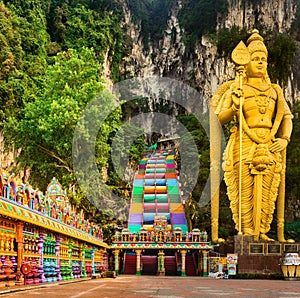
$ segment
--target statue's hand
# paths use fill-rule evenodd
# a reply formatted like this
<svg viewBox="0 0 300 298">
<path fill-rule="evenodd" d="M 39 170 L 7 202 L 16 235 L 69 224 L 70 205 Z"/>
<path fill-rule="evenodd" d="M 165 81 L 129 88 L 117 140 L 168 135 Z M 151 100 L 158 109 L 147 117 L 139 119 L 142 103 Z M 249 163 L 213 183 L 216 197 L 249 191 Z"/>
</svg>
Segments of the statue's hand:
<svg viewBox="0 0 300 298">
<path fill-rule="evenodd" d="M 270 151 L 273 152 L 279 152 L 283 150 L 287 147 L 288 143 L 288 140 L 280 138 L 276 138 L 273 143 L 269 148 Z"/>
<path fill-rule="evenodd" d="M 232 96 L 233 106 L 237 109 L 239 109 L 240 105 L 241 102 L 243 105 L 243 89 L 242 91 L 239 87 L 238 89 L 232 91 Z"/>
</svg>

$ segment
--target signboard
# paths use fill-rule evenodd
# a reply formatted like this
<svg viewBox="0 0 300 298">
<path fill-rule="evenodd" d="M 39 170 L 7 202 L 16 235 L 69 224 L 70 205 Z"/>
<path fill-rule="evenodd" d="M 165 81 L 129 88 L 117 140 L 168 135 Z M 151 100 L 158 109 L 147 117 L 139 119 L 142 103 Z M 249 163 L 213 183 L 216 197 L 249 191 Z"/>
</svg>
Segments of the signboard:
<svg viewBox="0 0 300 298">
<path fill-rule="evenodd" d="M 226 258 L 224 257 L 210 257 L 209 260 L 209 273 L 211 273 L 222 272 L 222 268 L 226 265 Z"/>
<path fill-rule="evenodd" d="M 269 244 L 268 242 L 267 246 L 267 250 L 268 254 L 281 254 L 281 245 L 279 244 Z"/>
<path fill-rule="evenodd" d="M 227 269 L 228 275 L 236 275 L 236 270 L 238 262 L 238 254 L 227 254 Z"/>
<path fill-rule="evenodd" d="M 253 254 L 263 254 L 264 252 L 264 245 L 260 243 L 250 243 L 249 246 L 250 255 Z"/>
<path fill-rule="evenodd" d="M 227 264 L 237 264 L 238 262 L 238 254 L 227 254 Z"/>
<path fill-rule="evenodd" d="M 284 251 L 287 252 L 297 252 L 298 250 L 298 245 L 296 244 L 284 244 Z"/>
<path fill-rule="evenodd" d="M 228 275 L 236 275 L 236 264 L 227 264 Z"/>
</svg>

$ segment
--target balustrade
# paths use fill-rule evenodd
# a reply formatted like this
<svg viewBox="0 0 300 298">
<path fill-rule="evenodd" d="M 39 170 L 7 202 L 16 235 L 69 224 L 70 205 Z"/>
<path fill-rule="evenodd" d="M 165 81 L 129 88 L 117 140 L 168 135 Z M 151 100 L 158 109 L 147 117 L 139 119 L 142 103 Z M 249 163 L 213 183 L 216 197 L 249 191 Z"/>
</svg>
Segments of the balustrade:
<svg viewBox="0 0 300 298">
<path fill-rule="evenodd" d="M 140 233 L 130 233 L 127 229 L 123 232 L 117 232 L 115 235 L 115 242 L 184 242 L 199 243 L 208 241 L 208 236 L 206 231 L 200 231 L 197 229 L 193 232 L 186 233 L 183 235 L 181 230 L 177 229 L 176 228 L 173 232 L 169 231 L 153 231 L 149 232 L 142 229 Z"/>
</svg>

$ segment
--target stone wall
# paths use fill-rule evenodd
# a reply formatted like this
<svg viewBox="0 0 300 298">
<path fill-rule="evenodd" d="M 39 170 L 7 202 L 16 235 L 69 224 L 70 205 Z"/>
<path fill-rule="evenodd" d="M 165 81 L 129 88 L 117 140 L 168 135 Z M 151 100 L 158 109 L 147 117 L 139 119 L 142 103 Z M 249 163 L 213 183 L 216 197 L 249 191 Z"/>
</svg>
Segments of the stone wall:
<svg viewBox="0 0 300 298">
<path fill-rule="evenodd" d="M 253 236 L 234 236 L 234 253 L 238 253 L 238 273 L 241 274 L 245 273 L 252 274 L 262 274 L 266 275 L 271 274 L 281 274 L 281 266 L 280 268 L 281 259 L 284 253 L 289 251 L 292 252 L 299 251 L 300 247 L 300 243 L 293 243 L 273 241 L 266 242 L 264 241 L 254 241 Z"/>
<path fill-rule="evenodd" d="M 238 264 L 238 273 L 241 274 L 245 273 L 258 274 L 281 274 L 280 262 L 281 256 L 267 256 L 263 255 L 255 256 L 239 255 Z"/>
</svg>

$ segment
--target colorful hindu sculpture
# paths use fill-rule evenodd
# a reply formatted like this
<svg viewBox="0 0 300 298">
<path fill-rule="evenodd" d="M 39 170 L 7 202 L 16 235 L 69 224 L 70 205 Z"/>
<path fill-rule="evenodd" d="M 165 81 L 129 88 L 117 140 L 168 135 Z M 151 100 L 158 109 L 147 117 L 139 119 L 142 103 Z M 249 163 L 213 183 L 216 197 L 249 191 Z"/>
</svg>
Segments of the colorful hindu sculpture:
<svg viewBox="0 0 300 298">
<path fill-rule="evenodd" d="M 62 186 L 55 177 L 48 185 L 45 195 L 40 191 L 33 189 L 29 184 L 25 184 L 13 174 L 10 175 L 7 171 L 0 169 L 0 193 L 4 198 L 12 200 L 21 205 L 42 213 L 61 222 L 69 225 L 80 230 L 84 231 L 93 236 L 97 237 L 98 239 L 102 239 L 102 229 L 95 224 L 84 218 L 83 209 L 78 213 L 75 208 L 69 202 L 66 192 L 62 190 Z"/>
<path fill-rule="evenodd" d="M 274 240 L 267 237 L 273 217 L 276 201 L 277 203 L 277 215 L 278 241 L 285 241 L 284 237 L 285 161 L 286 148 L 290 140 L 292 129 L 292 115 L 285 99 L 281 87 L 271 83 L 267 71 L 267 63 L 268 51 L 258 30 L 253 30 L 252 34 L 247 41 L 247 46 L 241 41 L 232 54 L 232 59 L 237 67 L 237 75 L 235 80 L 226 82 L 217 89 L 211 101 L 212 112 L 216 114 L 221 125 L 231 124 L 231 134 L 223 156 L 223 162 L 224 178 L 233 218 L 238 235 L 254 236 L 255 241 L 259 239 L 269 241 Z M 218 237 L 218 194 L 216 194 L 218 182 L 212 185 L 212 240 L 216 242 L 221 241 Z M 218 141 L 211 150 L 213 179 L 219 180 L 217 170 L 220 146 Z M 215 120 L 211 120 L 211 131 L 217 136 L 219 128 Z"/>
<path fill-rule="evenodd" d="M 84 211 L 77 212 L 76 208 L 71 205 L 60 183 L 54 177 L 48 186 L 45 194 L 38 190 L 34 190 L 29 184 L 25 184 L 19 179 L 0 168 L 0 264 L 2 268 L 0 275 L 0 288 L 16 285 L 33 284 L 88 277 L 107 269 L 107 244 L 103 242 L 101 228 L 84 217 Z"/>
</svg>

